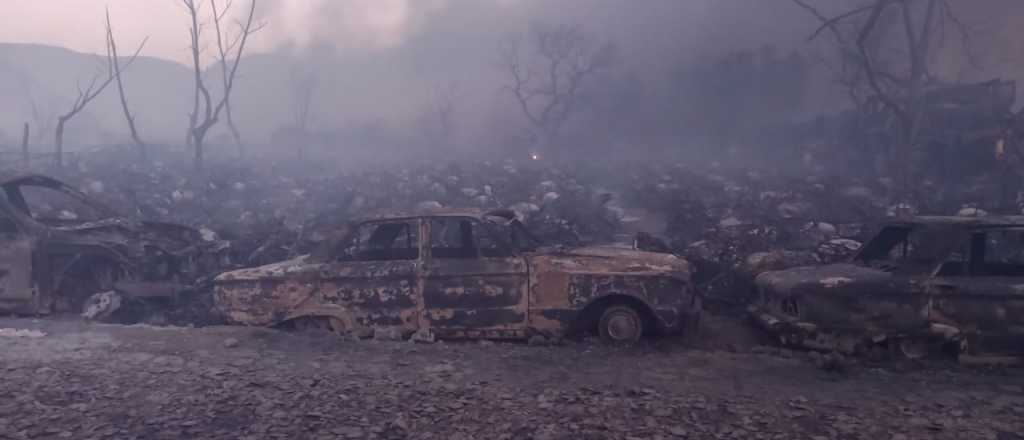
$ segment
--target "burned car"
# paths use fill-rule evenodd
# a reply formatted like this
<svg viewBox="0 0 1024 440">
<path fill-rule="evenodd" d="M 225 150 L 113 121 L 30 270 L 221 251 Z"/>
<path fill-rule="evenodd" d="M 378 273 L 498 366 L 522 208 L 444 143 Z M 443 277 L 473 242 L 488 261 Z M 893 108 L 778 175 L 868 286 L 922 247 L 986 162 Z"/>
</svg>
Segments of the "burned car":
<svg viewBox="0 0 1024 440">
<path fill-rule="evenodd" d="M 415 333 L 440 338 L 479 338 L 518 339 L 538 336 L 556 338 L 572 332 L 593 330 L 610 342 L 633 342 L 646 333 L 673 332 L 698 322 L 701 301 L 691 281 L 688 262 L 675 256 L 614 247 L 550 248 L 541 247 L 510 210 L 439 210 L 416 214 L 380 216 L 352 224 L 342 238 L 314 253 L 279 263 L 224 273 L 215 279 L 214 302 L 230 323 L 261 326 L 309 327 L 365 336 L 382 329 L 407 335 Z"/>
<path fill-rule="evenodd" d="M 766 272 L 755 278 L 760 300 L 750 307 L 751 316 L 762 326 L 778 336 L 784 344 L 822 350 L 836 350 L 848 353 L 898 354 L 911 358 L 948 351 L 962 359 L 974 357 L 1016 356 L 1024 353 L 1024 216 L 1003 217 L 915 217 L 886 224 L 848 263 Z"/>
<path fill-rule="evenodd" d="M 33 315 L 67 312 L 80 313 L 89 298 L 100 292 L 115 291 L 127 297 L 170 297 L 201 274 L 219 264 L 215 252 L 206 252 L 219 243 L 203 239 L 198 231 L 182 225 L 134 220 L 124 216 L 58 180 L 41 175 L 21 175 L 0 180 L 0 313 Z"/>
</svg>

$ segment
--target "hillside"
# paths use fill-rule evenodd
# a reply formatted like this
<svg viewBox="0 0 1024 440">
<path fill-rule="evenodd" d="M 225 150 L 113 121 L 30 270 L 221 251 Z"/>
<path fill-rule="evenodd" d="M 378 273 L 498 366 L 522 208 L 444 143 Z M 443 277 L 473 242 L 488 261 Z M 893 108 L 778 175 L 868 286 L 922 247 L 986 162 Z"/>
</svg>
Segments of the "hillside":
<svg viewBox="0 0 1024 440">
<path fill-rule="evenodd" d="M 311 72 L 316 80 L 311 124 L 336 128 L 382 120 L 392 123 L 411 119 L 421 107 L 423 89 L 416 85 L 435 77 L 444 78 L 444 72 L 418 72 L 407 53 L 397 51 L 388 53 L 325 54 L 308 54 L 301 60 L 284 53 L 262 53 L 244 57 L 238 76 L 233 100 L 236 120 L 248 142 L 265 142 L 274 130 L 293 121 L 294 79 Z M 54 120 L 58 114 L 66 112 L 77 94 L 78 83 L 85 87 L 93 77 L 104 72 L 104 57 L 45 45 L 0 43 L 0 147 L 11 149 L 20 142 L 22 123 L 31 123 L 33 145 L 52 145 Z M 141 134 L 149 142 L 178 144 L 182 142 L 192 99 L 192 80 L 189 66 L 158 58 L 140 57 L 124 75 L 126 91 Z M 111 86 L 67 127 L 66 142 L 69 148 L 100 143 L 128 142 L 116 89 Z M 208 62 L 207 85 L 215 96 L 219 96 L 221 72 L 218 66 Z M 209 136 L 212 143 L 227 142 L 226 126 L 220 124 Z M 367 87 L 368 84 L 390 84 L 394 87 Z"/>
<path fill-rule="evenodd" d="M 0 141 L 6 144 L 20 140 L 20 127 L 25 122 L 31 123 L 33 143 L 52 144 L 52 127 L 57 115 L 67 111 L 77 94 L 77 86 L 86 87 L 92 79 L 105 71 L 104 57 L 76 52 L 61 48 L 42 45 L 1 43 L 0 48 Z M 125 74 L 124 81 L 131 105 L 143 133 L 154 138 L 163 138 L 175 133 L 182 133 L 190 99 L 190 74 L 187 67 L 167 60 L 140 56 Z M 116 89 L 109 88 L 67 127 L 67 141 L 70 146 L 106 141 L 117 141 L 121 139 L 123 119 L 117 99 Z"/>
</svg>

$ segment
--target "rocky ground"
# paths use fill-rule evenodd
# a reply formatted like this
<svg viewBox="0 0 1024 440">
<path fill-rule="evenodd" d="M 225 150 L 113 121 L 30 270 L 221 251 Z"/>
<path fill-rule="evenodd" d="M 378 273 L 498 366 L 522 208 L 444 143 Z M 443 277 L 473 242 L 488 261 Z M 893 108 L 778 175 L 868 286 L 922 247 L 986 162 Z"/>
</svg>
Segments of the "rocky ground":
<svg viewBox="0 0 1024 440">
<path fill-rule="evenodd" d="M 408 342 L 344 341 L 327 335 L 286 333 L 271 330 L 231 327 L 185 328 L 89 324 L 71 320 L 0 319 L 0 439 L 45 438 L 92 439 L 267 438 L 310 439 L 672 439 L 745 438 L 758 439 L 1019 439 L 1024 431 L 1024 377 L 1019 370 L 978 370 L 943 364 L 913 365 L 849 365 L 842 371 L 824 371 L 798 354 L 742 348 L 729 351 L 702 350 L 700 336 L 691 341 L 664 340 L 619 350 L 586 341 L 543 347 L 505 343 L 455 343 L 413 344 Z"/>
</svg>

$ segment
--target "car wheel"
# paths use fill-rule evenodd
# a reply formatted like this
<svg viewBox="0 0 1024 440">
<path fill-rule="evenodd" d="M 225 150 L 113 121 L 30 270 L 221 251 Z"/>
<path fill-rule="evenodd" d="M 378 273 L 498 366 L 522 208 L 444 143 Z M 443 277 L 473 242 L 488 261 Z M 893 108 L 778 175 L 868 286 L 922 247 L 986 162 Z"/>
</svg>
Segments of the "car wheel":
<svg viewBox="0 0 1024 440">
<path fill-rule="evenodd" d="M 614 305 L 609 307 L 603 312 L 598 324 L 598 331 L 601 338 L 608 343 L 623 345 L 633 344 L 639 340 L 643 333 L 644 323 L 642 317 L 634 308 L 623 305 Z"/>
<path fill-rule="evenodd" d="M 293 328 L 300 332 L 325 332 L 337 334 L 344 334 L 348 330 L 341 319 L 335 317 L 321 316 L 306 316 L 293 319 Z"/>
<path fill-rule="evenodd" d="M 897 347 L 900 353 L 905 359 L 916 360 L 924 358 L 930 353 L 930 348 L 926 342 L 918 338 L 901 338 L 898 343 Z"/>
</svg>

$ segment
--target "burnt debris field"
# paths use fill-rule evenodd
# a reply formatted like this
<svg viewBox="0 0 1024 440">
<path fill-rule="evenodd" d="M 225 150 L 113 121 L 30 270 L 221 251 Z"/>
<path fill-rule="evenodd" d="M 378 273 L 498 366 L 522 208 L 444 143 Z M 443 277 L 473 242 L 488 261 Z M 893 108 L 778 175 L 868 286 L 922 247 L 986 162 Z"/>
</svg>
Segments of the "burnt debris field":
<svg viewBox="0 0 1024 440">
<path fill-rule="evenodd" d="M 15 3 L 0 45 L 0 439 L 811 439 L 816 440 L 1023 439 L 1024 417 L 1024 110 L 1020 94 L 1023 3 L 1015 0 L 677 0 L 281 1 L 167 0 L 137 3 L 84 1 Z"/>
<path fill-rule="evenodd" d="M 339 438 L 794 438 L 1015 438 L 1024 408 L 1024 392 L 1011 356 L 983 357 L 971 346 L 952 354 L 940 348 L 920 354 L 877 338 L 927 334 L 929 321 L 890 335 L 866 324 L 855 335 L 830 343 L 831 333 L 811 331 L 820 344 L 793 344 L 794 333 L 766 326 L 747 310 L 761 301 L 754 279 L 763 272 L 850 261 L 883 225 L 905 225 L 908 219 L 882 185 L 837 178 L 788 178 L 751 170 L 641 163 L 613 165 L 618 180 L 605 179 L 612 167 L 566 167 L 533 161 L 409 163 L 401 168 L 343 174 L 287 174 L 231 163 L 203 178 L 172 166 L 139 166 L 106 159 L 65 174 L 69 194 L 49 188 L 45 199 L 27 201 L 36 219 L 59 218 L 61 223 L 42 222 L 98 246 L 144 238 L 127 226 L 109 229 L 89 226 L 80 201 L 121 208 L 113 216 L 131 225 L 152 216 L 188 232 L 182 261 L 209 261 L 202 271 L 189 272 L 179 265 L 174 275 L 147 288 L 143 277 L 115 279 L 100 287 L 88 269 L 67 272 L 75 286 L 109 290 L 81 293 L 81 309 L 52 309 L 3 320 L 4 374 L 3 434 L 13 438 L 269 438 L 277 436 Z M 506 206 L 533 238 L 569 261 L 583 261 L 571 249 L 609 248 L 626 255 L 636 247 L 688 263 L 689 284 L 703 301 L 698 324 L 622 347 L 604 342 L 595 322 L 579 334 L 561 334 L 561 327 L 505 322 L 456 323 L 430 318 L 427 331 L 418 331 L 417 313 L 444 313 L 430 308 L 391 312 L 368 303 L 367 293 L 413 295 L 415 290 L 382 292 L 368 279 L 350 278 L 356 296 L 346 296 L 346 285 L 335 286 L 335 302 L 356 311 L 349 321 L 338 318 L 286 322 L 284 314 L 302 309 L 280 300 L 263 320 L 246 321 L 259 299 L 250 295 L 218 308 L 215 274 L 331 251 L 357 220 L 451 213 L 486 213 Z M 916 201 L 958 224 L 998 219 L 966 189 L 957 199 Z M 467 302 L 454 310 L 493 309 L 474 301 L 473 279 L 457 287 Z M 144 275 L 161 266 L 142 255 L 122 255 Z M 378 271 L 399 255 L 376 255 L 369 263 L 339 260 L 323 264 L 375 264 Z M 982 367 L 955 362 L 957 355 L 989 361 Z M 43 235 L 31 241 L 41 250 L 57 236 Z M 871 353 L 854 350 L 857 341 L 876 342 Z M 842 272 L 818 276 L 814 281 L 858 276 Z M 853 319 L 872 303 L 840 311 Z M 634 270 L 596 268 L 594 277 Z M 515 290 L 515 283 L 483 279 L 490 285 Z M 804 317 L 813 320 L 816 303 L 809 300 Z M 493 259 L 482 245 L 474 258 Z M 996 306 L 1015 311 L 1012 298 Z M 871 294 L 868 299 L 884 303 L 892 299 Z M 311 283 L 296 273 L 296 287 Z M 511 307 L 526 316 L 541 311 Z M 327 287 L 301 295 L 326 295 Z M 537 251 L 518 244 L 514 253 Z M 956 336 L 941 343 L 966 343 Z M 56 288 L 55 299 L 71 291 Z"/>
</svg>

